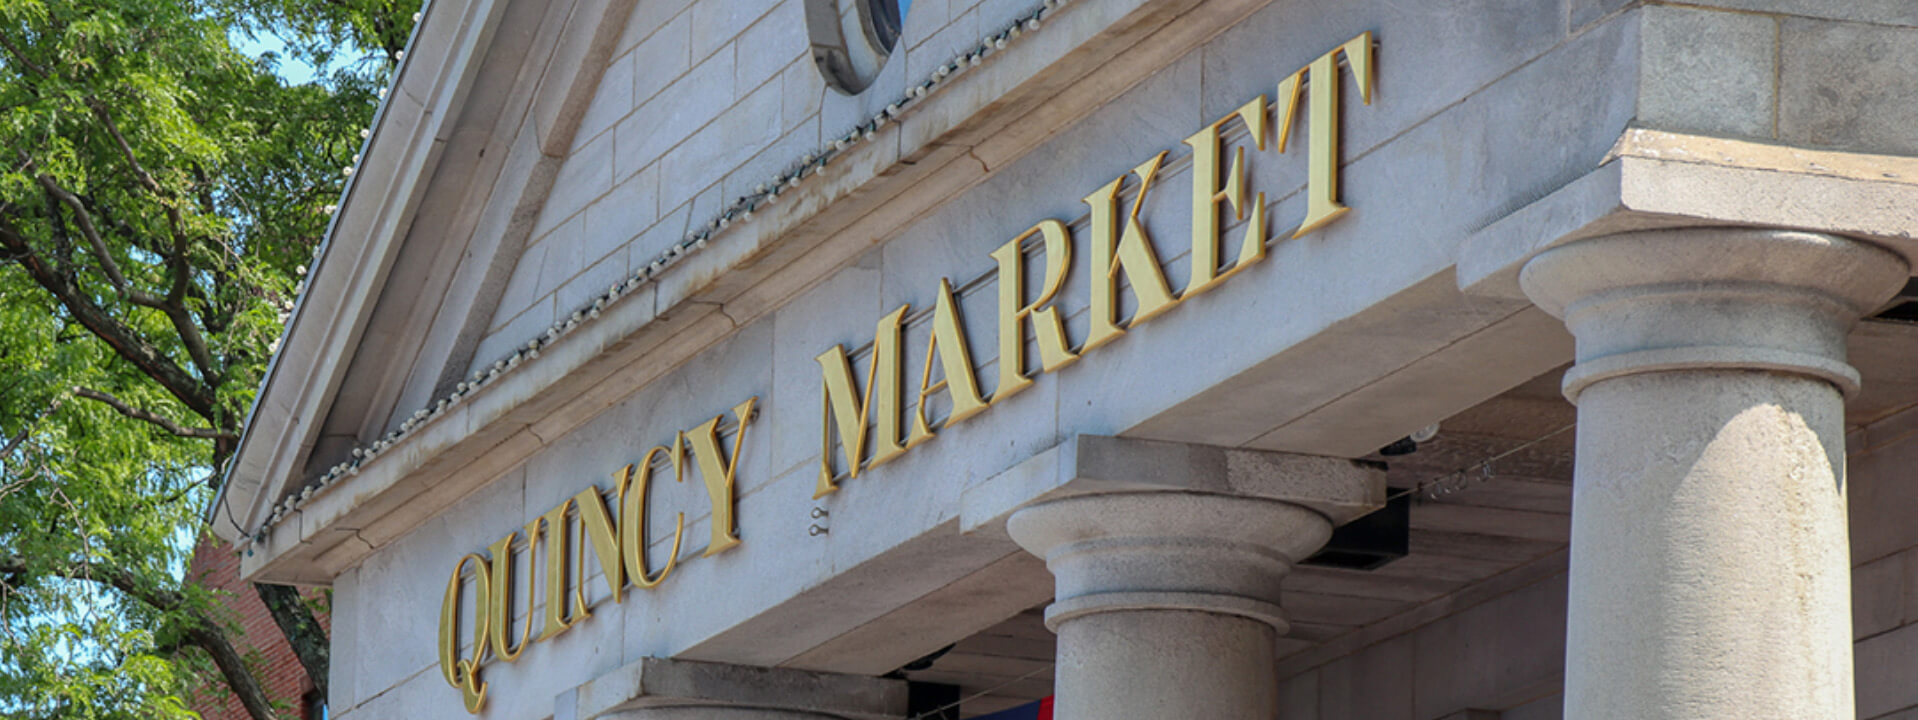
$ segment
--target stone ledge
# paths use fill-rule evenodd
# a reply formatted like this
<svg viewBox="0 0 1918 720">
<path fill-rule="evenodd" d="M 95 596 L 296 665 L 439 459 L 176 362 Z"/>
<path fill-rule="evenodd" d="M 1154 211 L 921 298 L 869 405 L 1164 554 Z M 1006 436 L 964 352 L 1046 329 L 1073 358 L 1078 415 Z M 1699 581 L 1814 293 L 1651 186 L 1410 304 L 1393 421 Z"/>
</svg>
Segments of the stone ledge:
<svg viewBox="0 0 1918 720">
<path fill-rule="evenodd" d="M 907 687 L 904 681 L 828 673 L 648 657 L 607 673 L 558 695 L 554 720 L 592 720 L 611 717 L 618 712 L 647 708 L 701 706 L 762 709 L 821 714 L 856 720 L 887 720 L 905 717 L 907 709 Z"/>
</svg>

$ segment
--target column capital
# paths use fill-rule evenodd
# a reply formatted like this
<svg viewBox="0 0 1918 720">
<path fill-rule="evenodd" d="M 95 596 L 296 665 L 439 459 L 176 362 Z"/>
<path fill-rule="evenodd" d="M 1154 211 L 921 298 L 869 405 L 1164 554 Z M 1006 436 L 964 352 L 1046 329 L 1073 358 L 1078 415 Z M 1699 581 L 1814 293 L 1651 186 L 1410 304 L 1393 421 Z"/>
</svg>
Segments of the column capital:
<svg viewBox="0 0 1918 720">
<path fill-rule="evenodd" d="M 559 695 L 554 720 L 895 720 L 906 716 L 907 689 L 905 681 L 821 672 L 647 657 L 605 674 Z"/>
<path fill-rule="evenodd" d="M 1075 454 L 1077 468 L 1098 478 L 1095 491 L 1061 495 L 1017 510 L 1007 521 L 1007 531 L 1023 548 L 1045 559 L 1056 580 L 1057 593 L 1046 615 L 1049 628 L 1086 614 L 1130 610 L 1188 610 L 1253 618 L 1284 632 L 1289 628 L 1277 603 L 1280 580 L 1294 564 L 1324 545 L 1334 525 L 1350 519 L 1349 505 L 1384 496 L 1384 470 L 1369 465 L 1321 457 L 1258 453 L 1261 463 L 1230 462 L 1224 449 L 1098 437 Z M 1298 477 L 1305 467 L 1313 470 L 1311 478 Z M 1326 497 L 1349 499 L 1328 506 Z"/>
<path fill-rule="evenodd" d="M 1706 227 L 1624 233 L 1583 240 L 1549 249 L 1528 261 L 1519 275 L 1522 288 L 1539 307 L 1564 320 L 1577 340 L 1577 365 L 1565 375 L 1564 393 L 1575 402 L 1585 387 L 1602 380 L 1637 373 L 1690 369 L 1750 369 L 1795 373 L 1828 381 L 1847 394 L 1858 389 L 1859 374 L 1846 363 L 1845 338 L 1855 321 L 1892 296 L 1911 273 L 1905 260 L 1893 252 L 1865 242 L 1824 234 L 1765 228 Z"/>
</svg>

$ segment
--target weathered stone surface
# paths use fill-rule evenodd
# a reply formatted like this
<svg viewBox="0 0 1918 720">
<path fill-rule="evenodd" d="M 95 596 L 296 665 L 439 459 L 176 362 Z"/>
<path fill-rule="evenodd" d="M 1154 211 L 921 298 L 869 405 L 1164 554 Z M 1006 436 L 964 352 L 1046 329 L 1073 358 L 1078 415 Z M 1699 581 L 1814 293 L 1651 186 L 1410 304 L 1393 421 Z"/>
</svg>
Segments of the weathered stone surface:
<svg viewBox="0 0 1918 720">
<path fill-rule="evenodd" d="M 1885 25 L 1918 27 L 1918 8 L 1902 0 L 1701 0 L 1690 4 L 1788 16 L 1799 16 Z"/>
<path fill-rule="evenodd" d="M 1576 32 L 1595 22 L 1606 19 L 1611 15 L 1641 2 L 1641 0 L 1569 0 L 1568 16 L 1570 28 Z"/>
<path fill-rule="evenodd" d="M 1918 707 L 1918 683 L 1910 682 L 1910 659 L 1918 656 L 1918 624 L 1912 624 L 1858 643 L 1856 652 L 1857 682 L 1857 718 L 1874 718 Z"/>
<path fill-rule="evenodd" d="M 850 720 L 888 720 L 905 717 L 906 689 L 904 681 L 784 669 L 755 667 L 648 657 L 615 669 L 563 694 L 559 706 L 564 710 L 570 704 L 574 714 L 556 714 L 554 720 L 619 720 L 677 716 L 656 716 L 645 711 L 652 708 L 697 707 L 724 718 L 726 710 L 762 710 L 793 714 L 789 717 L 829 717 Z M 573 695 L 571 703 L 564 695 Z"/>
<path fill-rule="evenodd" d="M 1855 638 L 1862 639 L 1899 627 L 1905 622 L 1905 598 L 1907 578 L 1906 553 L 1901 553 L 1859 565 L 1852 571 L 1853 634 Z"/>
<path fill-rule="evenodd" d="M 1565 376 L 1565 392 L 1580 408 L 1567 633 L 1566 708 L 1570 717 L 1682 717 L 1705 711 L 1776 717 L 1852 717 L 1850 563 L 1846 551 L 1842 392 L 1856 390 L 1856 372 L 1843 362 L 1845 331 L 1904 284 L 1909 269 L 1899 257 L 1875 246 L 1836 237 L 1774 231 L 1704 229 L 1615 235 L 1559 246 L 1529 262 L 1520 280 L 1539 306 L 1564 318 L 1578 340 L 1578 362 Z M 1762 680 L 1725 656 L 1773 669 Z"/>
<path fill-rule="evenodd" d="M 1918 153 L 1918 129 L 1909 119 L 1918 113 L 1918 86 L 1911 81 L 1910 68 L 1918 64 L 1918 28 L 1792 19 L 1786 19 L 1781 38 L 1779 139 L 1793 144 L 1905 155 Z"/>
<path fill-rule="evenodd" d="M 1778 19 L 1755 15 L 1652 5 L 1639 12 L 1642 43 L 1639 78 L 1638 119 L 1647 126 L 1670 130 L 1769 138 L 1773 133 L 1778 35 Z"/>
</svg>

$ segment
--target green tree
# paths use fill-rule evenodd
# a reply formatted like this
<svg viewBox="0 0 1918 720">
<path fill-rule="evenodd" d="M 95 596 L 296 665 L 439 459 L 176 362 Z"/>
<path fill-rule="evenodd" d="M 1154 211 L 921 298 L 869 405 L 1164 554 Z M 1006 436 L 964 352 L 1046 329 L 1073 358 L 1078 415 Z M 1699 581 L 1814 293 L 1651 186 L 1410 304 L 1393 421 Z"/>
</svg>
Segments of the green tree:
<svg viewBox="0 0 1918 720">
<path fill-rule="evenodd" d="M 304 272 L 320 241 L 383 84 L 411 27 L 418 0 L 0 0 L 0 716 L 29 718 L 146 718 L 191 716 L 182 698 L 209 684 L 230 689 L 257 720 L 275 713 L 214 594 L 183 580 L 188 553 L 206 528 L 202 519 Z M 296 590 L 256 585 L 317 686 L 326 688 L 326 637 Z M 287 82 L 277 71 L 278 57 L 250 57 L 232 46 L 235 35 L 284 38 L 287 58 L 324 70 L 313 82 Z"/>
</svg>

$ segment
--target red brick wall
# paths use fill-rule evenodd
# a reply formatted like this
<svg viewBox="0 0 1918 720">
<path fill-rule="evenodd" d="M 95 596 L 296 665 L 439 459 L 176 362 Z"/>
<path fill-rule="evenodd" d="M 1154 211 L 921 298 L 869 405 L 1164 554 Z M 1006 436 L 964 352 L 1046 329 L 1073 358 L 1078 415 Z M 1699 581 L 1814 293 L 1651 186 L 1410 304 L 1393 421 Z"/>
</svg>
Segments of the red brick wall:
<svg viewBox="0 0 1918 720">
<path fill-rule="evenodd" d="M 256 654 L 268 695 L 282 708 L 283 717 L 317 720 L 317 713 L 310 719 L 305 718 L 303 699 L 314 687 L 273 619 L 250 584 L 239 581 L 239 557 L 225 544 L 210 538 L 197 547 L 191 562 L 188 577 L 204 586 L 226 591 L 228 618 L 238 622 L 241 635 L 229 638 L 242 655 Z M 205 720 L 252 720 L 224 683 L 213 683 L 189 701 Z M 322 613 L 319 619 L 324 626 L 330 619 Z"/>
</svg>

